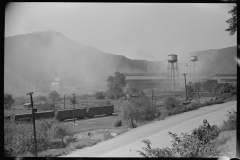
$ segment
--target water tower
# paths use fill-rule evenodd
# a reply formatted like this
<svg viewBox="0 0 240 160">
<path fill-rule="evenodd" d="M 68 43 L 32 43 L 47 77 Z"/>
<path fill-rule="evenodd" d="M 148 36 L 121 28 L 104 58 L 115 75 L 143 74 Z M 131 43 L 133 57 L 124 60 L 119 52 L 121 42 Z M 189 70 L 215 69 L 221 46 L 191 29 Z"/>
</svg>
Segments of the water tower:
<svg viewBox="0 0 240 160">
<path fill-rule="evenodd" d="M 171 81 L 171 91 L 174 92 L 175 84 L 175 77 L 179 77 L 178 66 L 177 55 L 173 54 L 169 55 L 168 56 L 168 80 L 170 77 Z"/>
<path fill-rule="evenodd" d="M 193 78 L 194 77 L 195 80 L 196 73 L 195 75 L 196 71 L 195 69 L 197 68 L 197 77 L 199 72 L 198 65 L 198 61 L 197 56 L 191 56 L 190 61 L 190 74 Z M 193 68 L 193 74 L 192 71 L 192 66 Z"/>
</svg>

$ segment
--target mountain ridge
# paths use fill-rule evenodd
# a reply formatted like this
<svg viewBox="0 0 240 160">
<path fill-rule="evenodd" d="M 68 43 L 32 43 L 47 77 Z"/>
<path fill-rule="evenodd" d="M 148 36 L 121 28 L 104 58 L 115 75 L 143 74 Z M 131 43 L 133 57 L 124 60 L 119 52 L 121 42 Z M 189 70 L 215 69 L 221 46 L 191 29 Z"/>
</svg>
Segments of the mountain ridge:
<svg viewBox="0 0 240 160">
<path fill-rule="evenodd" d="M 163 61 L 132 60 L 122 55 L 116 55 L 104 52 L 96 48 L 89 45 L 83 45 L 68 38 L 59 32 L 53 31 L 40 31 L 36 32 L 7 37 L 5 38 L 4 51 L 4 89 L 14 88 L 17 90 L 30 90 L 39 85 L 39 82 L 44 80 L 53 81 L 55 77 L 61 77 L 61 80 L 65 81 L 65 86 L 79 86 L 77 87 L 106 85 L 106 81 L 107 77 L 117 71 L 123 72 L 129 74 L 147 74 L 152 73 L 156 75 L 166 75 L 167 71 L 167 62 Z M 233 66 L 225 72 L 235 72 L 233 63 L 232 58 L 226 54 L 229 50 L 232 57 L 236 53 L 234 50 L 235 46 L 229 48 L 225 51 L 218 50 L 222 55 L 226 56 L 226 62 L 225 66 L 229 65 Z M 207 60 L 208 63 L 213 63 L 211 68 L 214 73 L 218 73 L 221 69 L 215 69 L 214 66 L 215 62 Z M 203 59 L 209 55 L 205 54 L 205 56 L 199 56 L 199 59 L 203 58 L 201 61 L 207 61 Z M 208 75 L 207 67 L 203 68 L 204 74 Z M 195 54 L 200 54 L 204 52 L 198 50 Z M 220 56 L 221 59 L 224 56 Z M 204 66 L 206 64 L 200 64 Z M 70 78 L 69 75 L 73 75 Z"/>
</svg>

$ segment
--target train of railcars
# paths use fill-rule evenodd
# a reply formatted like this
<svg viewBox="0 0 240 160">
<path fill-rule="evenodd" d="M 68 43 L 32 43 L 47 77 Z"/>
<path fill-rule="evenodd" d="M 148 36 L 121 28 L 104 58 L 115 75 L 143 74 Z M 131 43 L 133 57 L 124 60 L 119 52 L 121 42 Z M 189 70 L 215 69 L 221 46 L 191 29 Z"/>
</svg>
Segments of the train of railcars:
<svg viewBox="0 0 240 160">
<path fill-rule="evenodd" d="M 107 106 L 95 107 L 87 108 L 87 113 L 86 111 L 87 115 L 86 116 L 90 118 L 91 118 L 97 115 L 105 115 L 103 114 L 107 115 L 111 115 L 114 111 L 114 106 L 112 105 Z"/>
<path fill-rule="evenodd" d="M 55 116 L 54 110 L 53 111 L 35 112 L 35 119 L 49 118 L 53 118 L 56 117 L 58 120 L 63 121 L 69 119 L 73 119 L 74 117 L 78 119 L 91 118 L 98 115 L 112 115 L 113 112 L 114 114 L 114 106 L 112 105 L 106 105 L 108 106 L 93 107 L 89 108 L 85 108 L 75 109 L 75 111 L 72 109 L 62 110 L 58 110 Z M 32 113 L 28 113 L 26 114 L 17 114 L 12 117 L 13 120 L 18 121 L 23 121 L 30 122 L 32 119 Z M 9 120 L 11 120 L 11 116 L 4 116 L 4 119 Z"/>
</svg>

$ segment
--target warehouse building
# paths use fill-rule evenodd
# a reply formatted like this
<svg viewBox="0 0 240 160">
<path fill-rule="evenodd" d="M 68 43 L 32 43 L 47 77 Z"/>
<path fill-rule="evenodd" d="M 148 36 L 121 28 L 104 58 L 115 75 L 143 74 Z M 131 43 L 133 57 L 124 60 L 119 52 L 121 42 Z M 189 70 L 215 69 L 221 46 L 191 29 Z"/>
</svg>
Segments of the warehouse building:
<svg viewBox="0 0 240 160">
<path fill-rule="evenodd" d="M 211 80 L 213 80 L 217 81 L 218 85 L 220 83 L 236 83 L 237 81 L 237 74 L 215 74 Z"/>
<path fill-rule="evenodd" d="M 134 88 L 139 90 L 150 89 L 155 89 L 155 88 L 159 89 L 163 91 L 170 91 L 171 83 L 171 79 L 170 79 L 166 76 L 160 76 L 152 75 L 154 76 L 148 75 L 129 75 L 129 74 L 125 76 L 126 78 L 126 84 L 127 88 Z M 183 90 L 185 87 L 185 83 L 183 75 L 175 78 L 175 87 L 176 91 L 179 90 Z M 187 75 L 187 81 L 186 79 L 187 85 L 189 81 L 193 81 L 191 82 L 197 81 L 202 82 L 207 80 L 206 77 L 202 76 L 200 76 L 199 75 L 198 80 L 190 78 Z"/>
</svg>

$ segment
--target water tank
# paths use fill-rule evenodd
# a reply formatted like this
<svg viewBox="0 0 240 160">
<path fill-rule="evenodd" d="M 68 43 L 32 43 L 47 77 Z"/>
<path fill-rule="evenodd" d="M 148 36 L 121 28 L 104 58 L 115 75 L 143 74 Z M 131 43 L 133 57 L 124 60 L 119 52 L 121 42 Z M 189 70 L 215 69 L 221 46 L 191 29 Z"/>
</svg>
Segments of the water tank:
<svg viewBox="0 0 240 160">
<path fill-rule="evenodd" d="M 177 62 L 177 55 L 171 54 L 172 55 L 168 55 L 168 62 L 172 63 Z"/>
<path fill-rule="evenodd" d="M 197 56 L 191 56 L 191 61 L 197 61 Z"/>
</svg>

